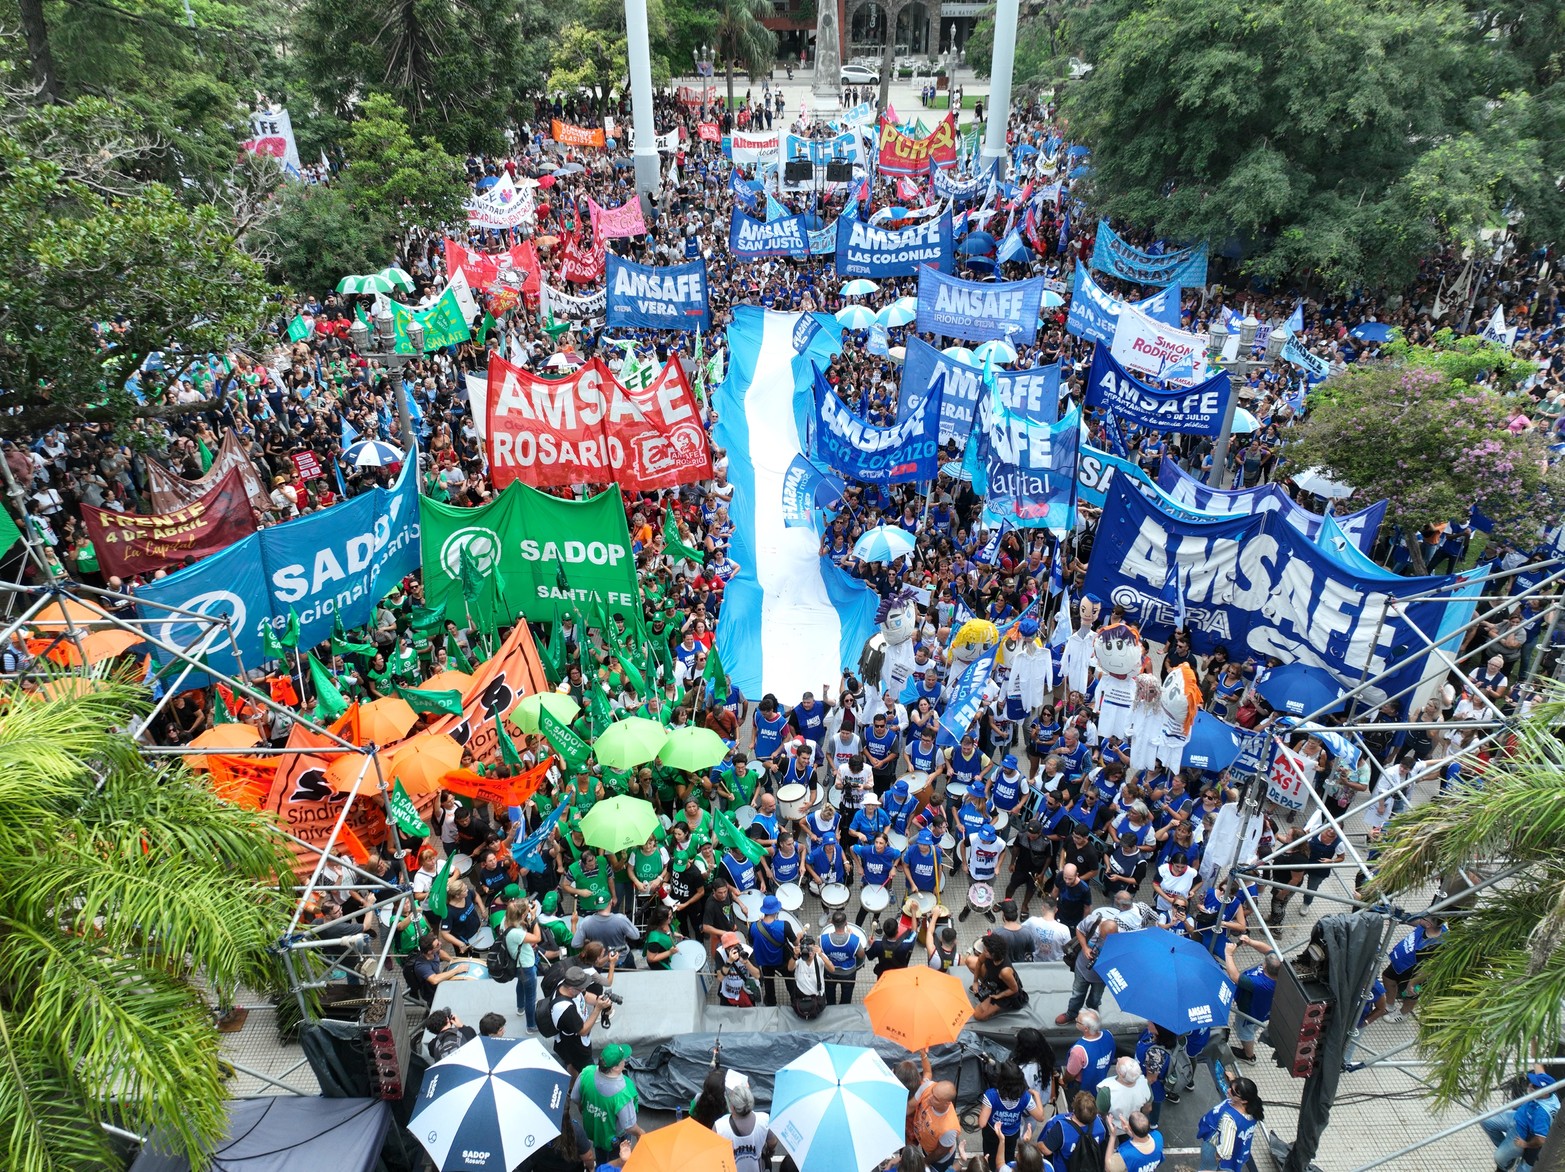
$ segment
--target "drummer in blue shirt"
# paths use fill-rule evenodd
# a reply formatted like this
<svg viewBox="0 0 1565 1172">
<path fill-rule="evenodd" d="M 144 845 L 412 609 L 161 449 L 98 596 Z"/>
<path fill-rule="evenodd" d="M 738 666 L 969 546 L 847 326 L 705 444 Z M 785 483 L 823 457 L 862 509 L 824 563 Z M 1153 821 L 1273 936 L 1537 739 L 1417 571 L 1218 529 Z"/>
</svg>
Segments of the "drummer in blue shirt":
<svg viewBox="0 0 1565 1172">
<path fill-rule="evenodd" d="M 854 845 L 851 850 L 858 860 L 864 888 L 877 887 L 888 890 L 899 869 L 902 859 L 898 852 L 892 850 L 885 831 L 875 835 L 870 843 Z M 869 905 L 861 901 L 861 907 L 854 921 L 861 927 L 870 913 Z"/>
<path fill-rule="evenodd" d="M 768 867 L 774 887 L 786 884 L 801 885 L 805 860 L 805 853 L 797 847 L 793 834 L 788 830 L 782 830 L 778 835 L 776 845 L 772 852 L 768 861 Z"/>
<path fill-rule="evenodd" d="M 920 806 L 919 799 L 910 792 L 909 784 L 904 778 L 895 782 L 887 792 L 883 804 L 883 810 L 887 816 L 890 829 L 904 835 L 910 833 L 909 828 Z"/>
<path fill-rule="evenodd" d="M 953 819 L 957 841 L 956 853 L 959 861 L 965 857 L 964 847 L 969 837 L 978 832 L 979 827 L 988 822 L 989 818 L 987 810 L 988 804 L 985 788 L 980 784 L 970 789 L 962 804 L 957 810 Z"/>
<path fill-rule="evenodd" d="M 851 849 L 857 850 L 856 844 L 868 844 L 878 835 L 891 829 L 891 819 L 882 807 L 880 799 L 872 792 L 863 794 L 861 806 L 855 813 L 849 826 L 847 836 Z"/>
<path fill-rule="evenodd" d="M 845 884 L 852 870 L 838 840 L 832 835 L 817 842 L 806 855 L 805 870 L 811 882 L 812 889 L 818 894 L 821 887 L 832 883 Z"/>
<path fill-rule="evenodd" d="M 904 760 L 909 771 L 919 773 L 929 777 L 935 774 L 943 763 L 942 754 L 936 742 L 935 730 L 931 727 L 927 727 L 922 730 L 917 738 L 909 741 L 904 753 Z"/>
<path fill-rule="evenodd" d="M 1025 777 L 1020 771 L 1017 756 L 1008 753 L 991 776 L 988 792 L 989 800 L 994 812 L 1004 812 L 1014 819 L 1029 793 Z"/>
<path fill-rule="evenodd" d="M 901 859 L 902 870 L 910 892 L 925 892 L 938 893 L 940 858 L 934 838 L 928 830 L 920 830 Z"/>
</svg>

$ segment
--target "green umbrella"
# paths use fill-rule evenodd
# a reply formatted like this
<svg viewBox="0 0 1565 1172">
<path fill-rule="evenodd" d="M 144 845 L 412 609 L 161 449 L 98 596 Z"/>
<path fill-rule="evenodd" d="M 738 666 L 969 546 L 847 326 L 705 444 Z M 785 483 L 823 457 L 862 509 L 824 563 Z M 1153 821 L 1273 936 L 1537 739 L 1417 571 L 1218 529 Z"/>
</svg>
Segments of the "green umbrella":
<svg viewBox="0 0 1565 1172">
<path fill-rule="evenodd" d="M 518 722 L 525 733 L 540 733 L 540 708 L 544 708 L 562 724 L 569 725 L 580 712 L 580 705 L 568 695 L 552 691 L 530 695 L 522 699 L 509 715 Z"/>
<path fill-rule="evenodd" d="M 388 293 L 399 290 L 411 293 L 415 288 L 412 278 L 398 266 L 393 265 L 372 274 L 356 275 L 349 275 L 340 280 L 337 288 L 338 292 L 355 294 Z"/>
<path fill-rule="evenodd" d="M 657 757 L 663 764 L 672 768 L 690 771 L 708 769 L 722 762 L 729 752 L 729 746 L 716 732 L 708 728 L 687 726 L 670 732 L 666 743 Z"/>
<path fill-rule="evenodd" d="M 594 744 L 594 753 L 600 763 L 611 768 L 626 769 L 641 765 L 653 759 L 668 739 L 669 731 L 660 722 L 641 717 L 627 717 L 612 724 L 600 734 Z"/>
<path fill-rule="evenodd" d="M 586 844 L 612 853 L 627 850 L 641 845 L 654 836 L 660 825 L 659 819 L 652 805 L 643 799 L 626 796 L 616 796 L 596 803 L 579 824 Z"/>
</svg>

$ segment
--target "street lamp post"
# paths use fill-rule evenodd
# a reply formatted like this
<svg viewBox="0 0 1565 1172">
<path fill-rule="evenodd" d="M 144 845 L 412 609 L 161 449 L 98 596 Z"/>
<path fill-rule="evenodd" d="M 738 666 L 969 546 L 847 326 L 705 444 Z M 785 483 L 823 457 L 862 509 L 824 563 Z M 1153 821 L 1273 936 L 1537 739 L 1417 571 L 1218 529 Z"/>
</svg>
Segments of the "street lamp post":
<svg viewBox="0 0 1565 1172">
<path fill-rule="evenodd" d="M 692 48 L 692 57 L 697 78 L 703 80 L 714 76 L 715 68 L 715 51 L 709 46 L 704 44 L 698 48 Z"/>
<path fill-rule="evenodd" d="M 1237 358 L 1225 367 L 1236 385 L 1232 387 L 1225 410 L 1220 433 L 1214 449 L 1212 466 L 1208 481 L 1209 487 L 1224 488 L 1226 464 L 1241 387 L 1252 371 L 1268 367 L 1280 357 L 1286 341 L 1281 331 L 1275 327 L 1266 338 L 1264 359 L 1252 358 L 1252 347 L 1261 323 L 1247 309 L 1246 314 L 1239 324 L 1239 345 Z M 1222 354 L 1231 333 L 1219 318 L 1209 329 L 1208 357 L 1212 365 L 1220 365 Z"/>
<path fill-rule="evenodd" d="M 371 331 L 357 318 L 349 328 L 350 342 L 355 350 L 362 358 L 382 362 L 387 369 L 395 400 L 399 431 L 405 458 L 414 458 L 416 447 L 402 374 L 403 368 L 412 356 L 399 353 L 395 347 L 395 332 L 393 316 L 389 308 L 383 308 L 374 318 L 374 340 L 378 348 L 370 349 Z M 424 338 L 423 325 L 411 317 L 406 328 L 407 341 L 416 353 L 422 353 Z"/>
</svg>

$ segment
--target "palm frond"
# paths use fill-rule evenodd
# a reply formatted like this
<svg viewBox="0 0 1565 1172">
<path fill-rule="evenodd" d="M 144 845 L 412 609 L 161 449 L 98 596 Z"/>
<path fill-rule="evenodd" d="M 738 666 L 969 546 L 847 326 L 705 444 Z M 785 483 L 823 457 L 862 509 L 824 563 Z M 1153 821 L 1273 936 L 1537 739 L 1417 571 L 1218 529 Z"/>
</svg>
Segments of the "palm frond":
<svg viewBox="0 0 1565 1172">
<path fill-rule="evenodd" d="M 6 1151 L 6 1167 L 31 1172 L 80 1172 L 120 1168 L 104 1131 L 91 1121 L 89 1105 L 80 1101 L 72 1079 L 44 1059 L 39 1049 L 16 1037 L 12 1029 L 12 1015 L 0 1009 L 0 1150 Z"/>
</svg>

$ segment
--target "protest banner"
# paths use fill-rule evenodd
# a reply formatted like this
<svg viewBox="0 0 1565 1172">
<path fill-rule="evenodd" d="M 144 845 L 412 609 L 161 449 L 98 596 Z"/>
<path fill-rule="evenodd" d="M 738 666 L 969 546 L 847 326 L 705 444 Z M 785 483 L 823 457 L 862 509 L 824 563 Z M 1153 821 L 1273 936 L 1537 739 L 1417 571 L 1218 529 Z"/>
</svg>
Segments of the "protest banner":
<svg viewBox="0 0 1565 1172">
<path fill-rule="evenodd" d="M 1318 544 L 1328 518 L 1310 511 L 1292 499 L 1281 485 L 1270 483 L 1250 488 L 1227 490 L 1211 488 L 1165 457 L 1160 464 L 1156 481 L 1166 501 L 1211 516 L 1249 515 L 1264 512 L 1278 512 L 1300 533 Z M 1333 524 L 1361 553 L 1368 554 L 1375 548 L 1379 529 L 1385 518 L 1389 502 L 1381 500 L 1350 514 L 1330 517 Z"/>
<path fill-rule="evenodd" d="M 899 403 L 917 404 L 938 382 L 941 388 L 940 403 L 939 444 L 943 448 L 952 441 L 964 446 L 972 426 L 974 408 L 982 387 L 982 368 L 944 354 L 916 335 L 907 338 L 899 391 Z M 1060 365 L 1053 365 L 1013 371 L 995 369 L 991 372 L 1006 406 L 1040 422 L 1054 422 L 1059 414 Z"/>
<path fill-rule="evenodd" d="M 519 583 L 523 613 L 530 622 L 556 621 L 561 615 L 588 610 L 597 602 L 609 615 L 622 611 L 631 622 L 640 610 L 640 591 L 621 493 L 617 485 L 583 501 L 561 499 L 519 484 L 519 514 L 524 520 L 517 543 L 520 561 L 515 577 Z"/>
<path fill-rule="evenodd" d="M 272 780 L 261 800 L 260 809 L 270 814 L 284 831 L 308 845 L 290 842 L 296 875 L 306 876 L 313 872 L 322 850 L 330 838 L 349 796 L 333 788 L 326 776 L 327 767 L 342 753 L 336 743 L 295 723 L 290 730 L 287 745 L 292 752 L 278 755 Z M 354 796 L 332 853 L 348 856 L 351 841 L 377 846 L 388 838 L 384 803 L 375 792 L 377 780 L 371 765 L 370 783 Z M 426 814 L 433 806 L 434 795 L 423 795 L 415 804 Z"/>
<path fill-rule="evenodd" d="M 462 715 L 446 715 L 434 721 L 428 732 L 449 735 L 465 748 L 476 762 L 497 763 L 499 758 L 496 722 L 505 718 L 524 697 L 548 690 L 549 685 L 527 623 L 518 623 L 493 656 L 477 665 L 471 682 L 463 695 Z M 516 723 L 506 719 L 507 733 L 515 743 L 523 743 L 526 736 Z"/>
<path fill-rule="evenodd" d="M 633 198 L 614 208 L 604 208 L 589 196 L 588 203 L 592 226 L 595 237 L 611 238 L 644 236 L 647 232 L 639 199 Z"/>
<path fill-rule="evenodd" d="M 940 386 L 930 389 L 905 417 L 890 427 L 875 426 L 852 411 L 826 380 L 822 371 L 815 371 L 816 420 L 815 435 L 815 457 L 831 469 L 851 479 L 865 483 L 889 484 L 932 480 L 938 468 L 940 452 L 938 443 Z"/>
<path fill-rule="evenodd" d="M 1207 247 L 1204 243 L 1187 248 L 1158 253 L 1144 251 L 1125 242 L 1105 220 L 1100 220 L 1097 227 L 1091 264 L 1094 269 L 1116 278 L 1144 285 L 1164 286 L 1173 284 L 1204 287 L 1207 280 Z"/>
<path fill-rule="evenodd" d="M 302 451 L 290 454 L 290 459 L 300 480 L 325 479 L 325 473 L 315 452 L 307 449 Z"/>
<path fill-rule="evenodd" d="M 784 527 L 815 527 L 815 509 L 832 507 L 841 500 L 845 485 L 841 480 L 822 471 L 803 453 L 794 456 L 785 473 L 782 486 L 782 506 Z"/>
<path fill-rule="evenodd" d="M 607 295 L 606 324 L 612 328 L 658 328 L 689 331 L 711 329 L 707 267 L 703 260 L 672 266 L 646 266 L 611 255 L 606 260 Z"/>
<path fill-rule="evenodd" d="M 1113 357 L 1122 367 L 1148 374 L 1174 384 L 1184 386 L 1205 383 L 1210 375 L 1205 338 L 1167 325 L 1149 317 L 1134 306 L 1124 305 L 1119 316 L 1110 350 Z"/>
<path fill-rule="evenodd" d="M 721 142 L 722 138 L 721 129 L 717 122 L 700 122 L 697 127 L 699 140 L 706 142 Z"/>
<path fill-rule="evenodd" d="M 1220 432 L 1232 387 L 1229 374 L 1221 370 L 1200 384 L 1186 389 L 1161 390 L 1136 379 L 1117 362 L 1102 343 L 1096 343 L 1085 391 L 1085 404 L 1113 413 L 1121 422 L 1159 432 L 1172 432 L 1216 437 Z"/>
<path fill-rule="evenodd" d="M 789 216 L 769 221 L 758 220 L 743 213 L 737 207 L 731 210 L 729 249 L 735 260 L 744 261 L 780 256 L 803 259 L 810 255 L 809 238 L 806 217 L 799 215 Z"/>
<path fill-rule="evenodd" d="M 883 115 L 880 124 L 879 171 L 887 175 L 926 175 L 932 165 L 938 167 L 954 166 L 957 161 L 955 112 L 949 112 L 927 135 L 919 137 L 903 133 L 889 116 Z"/>
<path fill-rule="evenodd" d="M 1111 295 L 1099 286 L 1085 266 L 1077 266 L 1066 329 L 1073 336 L 1106 344 L 1111 343 L 1123 308 L 1127 303 Z M 1180 327 L 1180 287 L 1173 285 L 1133 306 L 1146 316 L 1174 328 Z"/>
<path fill-rule="evenodd" d="M 1080 432 L 1080 412 L 1073 407 L 1057 424 L 1029 419 L 1024 412 L 1013 411 L 1000 402 L 996 392 L 980 394 L 973 421 L 975 441 L 968 446 L 964 464 L 972 476 L 973 489 L 985 499 L 984 517 L 994 523 L 1007 522 L 1019 528 L 1044 528 L 1068 532 L 1075 528 L 1077 460 Z"/>
<path fill-rule="evenodd" d="M 97 553 L 103 572 L 125 578 L 173 566 L 221 551 L 256 530 L 256 519 L 238 469 L 230 469 L 208 492 L 194 502 L 172 512 L 147 515 L 103 509 L 82 503 L 81 512 L 85 527 Z"/>
<path fill-rule="evenodd" d="M 952 252 L 952 226 L 950 214 L 947 212 L 934 219 L 899 230 L 890 230 L 870 225 L 853 217 L 843 216 L 836 221 L 836 273 L 843 277 L 883 277 L 913 274 L 921 265 L 932 264 L 943 272 L 950 272 Z"/>
<path fill-rule="evenodd" d="M 197 480 L 185 480 L 162 463 L 150 457 L 146 458 L 148 490 L 153 510 L 159 513 L 171 513 L 195 504 L 231 471 L 238 471 L 253 510 L 260 516 L 272 510 L 269 492 L 240 438 L 237 428 L 226 432 L 209 468 Z"/>
<path fill-rule="evenodd" d="M 1291 335 L 1286 342 L 1281 355 L 1283 359 L 1304 372 L 1311 384 L 1322 381 L 1330 374 L 1330 364 L 1328 360 L 1312 353 L 1301 344 L 1297 335 Z"/>
<path fill-rule="evenodd" d="M 780 134 L 775 132 L 763 133 L 749 133 L 737 131 L 728 137 L 725 151 L 736 165 L 777 164 L 780 146 Z"/>
<path fill-rule="evenodd" d="M 783 148 L 785 161 L 794 162 L 806 160 L 819 168 L 833 162 L 854 162 L 859 155 L 860 138 L 857 133 L 845 133 L 827 139 L 805 138 L 791 133 L 786 135 Z"/>
<path fill-rule="evenodd" d="M 566 238 L 561 250 L 559 273 L 563 280 L 577 284 L 594 284 L 602 280 L 604 275 L 606 251 L 603 239 L 598 236 L 590 246 L 583 246 L 578 236 L 573 234 Z"/>
<path fill-rule="evenodd" d="M 558 319 L 580 322 L 604 316 L 606 310 L 607 292 L 603 290 L 583 295 L 576 295 L 565 293 L 546 283 L 540 283 L 540 313 L 546 316 L 551 315 Z"/>
<path fill-rule="evenodd" d="M 557 142 L 568 146 L 605 147 L 605 131 L 601 128 L 587 128 L 566 123 L 559 119 L 551 119 L 551 137 Z"/>
<path fill-rule="evenodd" d="M 268 110 L 257 110 L 250 114 L 251 137 L 241 143 L 241 149 L 247 153 L 275 158 L 284 171 L 292 178 L 300 179 L 302 166 L 289 113 L 285 107 Z"/>
<path fill-rule="evenodd" d="M 416 319 L 424 329 L 423 351 L 427 353 L 467 341 L 471 338 L 470 315 L 464 311 L 461 299 L 453 285 L 449 283 L 433 303 L 424 308 L 415 308 L 387 298 L 387 303 L 392 313 L 396 353 L 412 355 L 415 351 L 408 335 L 408 325 Z"/>
<path fill-rule="evenodd" d="M 976 282 L 948 275 L 924 265 L 919 270 L 917 329 L 971 341 L 1007 339 L 1014 343 L 1030 343 L 1035 340 L 1044 287 L 1042 277 L 1012 282 Z"/>
<path fill-rule="evenodd" d="M 492 229 L 515 229 L 536 220 L 536 207 L 531 187 L 518 188 L 508 173 L 502 173 L 490 188 L 464 204 L 469 226 Z"/>
</svg>

